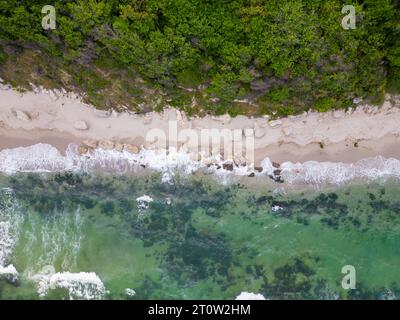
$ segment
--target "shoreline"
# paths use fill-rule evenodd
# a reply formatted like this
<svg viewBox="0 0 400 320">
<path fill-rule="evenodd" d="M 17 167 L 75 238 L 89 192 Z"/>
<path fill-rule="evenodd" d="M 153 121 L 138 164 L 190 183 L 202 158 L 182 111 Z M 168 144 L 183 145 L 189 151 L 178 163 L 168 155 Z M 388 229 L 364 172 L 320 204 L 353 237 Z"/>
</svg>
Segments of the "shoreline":
<svg viewBox="0 0 400 320">
<path fill-rule="evenodd" d="M 270 154 L 271 160 L 280 163 L 288 161 L 295 163 L 303 163 L 309 161 L 343 163 L 348 164 L 352 164 L 363 159 L 379 156 L 387 158 L 393 158 L 400 159 L 400 138 L 395 134 L 389 134 L 378 139 L 367 140 L 359 141 L 356 148 L 352 142 L 345 141 L 336 143 L 332 143 L 322 149 L 318 143 L 311 143 L 305 146 L 301 146 L 291 143 L 287 143 L 280 146 L 275 145 L 259 150 L 258 157 L 256 157 L 255 162 L 258 163 L 264 159 L 262 154 Z"/>
<path fill-rule="evenodd" d="M 290 161 L 294 163 L 310 161 L 354 163 L 362 159 L 377 156 L 400 159 L 400 98 L 387 96 L 384 103 L 381 107 L 361 105 L 350 111 L 341 110 L 323 113 L 310 112 L 306 114 L 271 121 L 266 117 L 251 118 L 242 116 L 232 118 L 226 115 L 218 117 L 208 116 L 201 118 L 196 117 L 188 118 L 184 113 L 167 107 L 162 113 L 151 113 L 140 115 L 127 112 L 102 111 L 82 102 L 78 96 L 64 92 L 43 90 L 36 88 L 32 91 L 21 93 L 5 85 L 0 86 L 0 150 L 33 145 L 39 143 L 46 143 L 56 147 L 63 155 L 69 143 L 81 144 L 84 140 L 106 141 L 131 144 L 139 149 L 142 146 L 149 149 L 158 149 L 157 142 L 150 146 L 145 140 L 146 133 L 156 127 L 168 133 L 168 121 L 177 121 L 178 130 L 191 129 L 199 131 L 206 128 L 225 129 L 253 129 L 254 134 L 255 166 L 267 157 L 276 162 Z M 83 123 L 83 127 L 78 128 L 78 124 Z"/>
<path fill-rule="evenodd" d="M 352 164 L 360 160 L 377 156 L 388 158 L 400 159 L 400 138 L 395 135 L 388 135 L 378 139 L 359 142 L 357 148 L 345 142 L 330 144 L 328 148 L 321 149 L 318 143 L 312 143 L 303 147 L 292 143 L 288 143 L 280 146 L 274 145 L 257 150 L 255 158 L 255 166 L 259 166 L 262 160 L 268 157 L 273 161 L 279 163 L 289 162 L 296 163 L 303 163 L 309 161 L 343 163 L 348 164 Z M 66 151 L 70 143 L 80 145 L 86 140 L 73 135 L 55 131 L 50 132 L 38 130 L 31 131 L 8 129 L 7 133 L 0 129 L 0 151 L 8 149 L 14 149 L 20 147 L 29 147 L 40 143 L 50 145 L 54 147 L 64 156 Z"/>
</svg>

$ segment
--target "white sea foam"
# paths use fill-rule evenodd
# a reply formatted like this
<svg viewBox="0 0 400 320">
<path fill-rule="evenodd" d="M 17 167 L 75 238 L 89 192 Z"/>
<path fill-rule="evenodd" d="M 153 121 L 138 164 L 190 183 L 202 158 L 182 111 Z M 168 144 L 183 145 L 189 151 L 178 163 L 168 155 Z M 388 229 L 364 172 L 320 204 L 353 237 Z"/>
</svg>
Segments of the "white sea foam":
<svg viewBox="0 0 400 320">
<path fill-rule="evenodd" d="M 136 291 L 130 288 L 126 288 L 124 291 L 125 295 L 130 296 L 128 297 L 132 297 L 136 295 Z"/>
<path fill-rule="evenodd" d="M 236 298 L 235 300 L 266 300 L 266 299 L 262 294 L 258 294 L 249 292 L 241 292 Z"/>
<path fill-rule="evenodd" d="M 302 163 L 283 162 L 280 167 L 282 179 L 289 184 L 301 184 L 322 185 L 326 184 L 339 185 L 358 179 L 371 180 L 385 179 L 392 177 L 400 179 L 400 160 L 392 158 L 385 158 L 380 156 L 360 160 L 354 163 L 330 162 L 325 162 L 309 161 Z M 265 173 L 272 174 L 274 169 L 270 161 L 267 157 L 262 164 Z"/>
<path fill-rule="evenodd" d="M 0 266 L 4 264 L 7 260 L 11 253 L 15 243 L 15 238 L 13 234 L 14 232 L 12 226 L 12 224 L 8 221 L 0 221 Z"/>
<path fill-rule="evenodd" d="M 49 290 L 57 289 L 63 289 L 67 290 L 70 299 L 97 300 L 104 298 L 107 292 L 103 283 L 99 277 L 93 272 L 83 272 L 77 273 L 63 272 L 53 273 L 55 274 L 47 272 L 34 275 L 32 278 L 37 284 L 37 290 L 40 297 L 43 298 L 48 294 Z"/>
<path fill-rule="evenodd" d="M 283 210 L 283 207 L 276 205 L 275 205 L 271 207 L 271 209 L 273 212 L 277 212 L 278 211 Z"/>
<path fill-rule="evenodd" d="M 147 195 L 143 195 L 143 196 L 136 198 L 137 203 L 138 205 L 138 209 L 140 210 L 144 210 L 148 208 L 150 203 L 153 202 L 153 198 Z"/>
<path fill-rule="evenodd" d="M 64 171 L 68 170 L 89 172 L 95 170 L 104 170 L 122 173 L 139 170 L 142 166 L 162 173 L 162 182 L 173 184 L 176 173 L 190 174 L 202 168 L 207 168 L 206 162 L 192 160 L 189 154 L 177 151 L 173 149 L 169 150 L 148 150 L 142 149 L 139 154 L 134 154 L 127 152 L 120 152 L 113 150 L 106 150 L 98 148 L 89 155 L 80 155 L 77 150 L 77 146 L 73 144 L 69 145 L 64 156 L 54 147 L 48 144 L 39 143 L 28 147 L 21 147 L 13 149 L 5 149 L 0 152 L 0 172 L 11 174 L 19 172 L 47 172 Z M 244 175 L 252 172 L 245 167 L 235 168 L 233 172 L 221 168 L 217 171 L 214 166 L 209 168 L 210 172 L 217 173 L 218 176 L 223 177 L 228 174 Z M 208 163 L 211 161 L 215 162 L 219 159 L 209 159 Z"/>
<path fill-rule="evenodd" d="M 169 206 L 172 204 L 172 201 L 170 197 L 166 197 L 168 198 L 165 198 L 165 204 Z"/>
<path fill-rule="evenodd" d="M 79 155 L 76 145 L 70 144 L 64 157 L 54 146 L 40 143 L 29 147 L 21 147 L 13 149 L 5 149 L 0 152 L 0 172 L 11 174 L 18 172 L 48 172 L 69 170 L 74 171 L 81 171 L 104 170 L 122 173 L 139 170 L 142 166 L 162 173 L 162 182 L 173 184 L 176 173 L 190 174 L 199 170 L 205 170 L 219 177 L 223 183 L 233 176 L 246 176 L 253 172 L 257 176 L 273 175 L 275 168 L 268 157 L 261 162 L 262 172 L 254 172 L 254 168 L 250 166 L 233 166 L 233 170 L 224 169 L 222 160 L 215 157 L 206 161 L 195 161 L 188 153 L 178 152 L 173 149 L 169 150 L 147 150 L 143 149 L 137 154 L 112 150 L 97 149 L 89 155 Z M 361 179 L 374 180 L 383 178 L 394 177 L 400 179 L 400 160 L 379 156 L 368 158 L 353 163 L 307 161 L 302 163 L 283 162 L 280 167 L 281 176 L 286 183 L 295 184 L 321 185 L 326 184 L 339 185 L 355 179 Z"/>
<path fill-rule="evenodd" d="M 389 289 L 386 289 L 381 293 L 380 298 L 382 300 L 397 300 L 397 296 L 396 295 L 393 291 Z"/>
<path fill-rule="evenodd" d="M 12 264 L 8 264 L 14 247 L 18 239 L 19 226 L 22 218 L 17 209 L 14 196 L 11 190 L 7 188 L 0 189 L 0 276 L 4 277 L 10 281 L 16 281 L 18 278 L 18 272 Z"/>
<path fill-rule="evenodd" d="M 136 200 L 138 203 L 143 202 L 148 202 L 146 203 L 153 202 L 153 200 L 150 196 L 146 195 L 143 195 L 143 196 L 136 198 Z"/>
<path fill-rule="evenodd" d="M 0 278 L 3 277 L 9 281 L 12 282 L 16 282 L 18 279 L 19 274 L 15 267 L 11 264 L 5 267 L 4 267 L 0 265 Z"/>
<path fill-rule="evenodd" d="M 28 147 L 21 147 L 10 149 L 5 149 L 0 152 L 0 171 L 9 174 L 20 172 L 33 172 L 60 171 L 65 169 L 69 164 L 68 158 L 62 156 L 57 149 L 47 144 L 43 144 L 39 143 Z"/>
<path fill-rule="evenodd" d="M 64 211 L 60 212 L 55 211 L 46 220 L 43 224 L 36 214 L 32 212 L 26 212 L 25 216 L 29 223 L 25 227 L 22 237 L 25 241 L 22 254 L 29 259 L 37 263 L 31 264 L 27 271 L 32 274 L 36 272 L 45 265 L 54 265 L 57 261 L 61 262 L 61 266 L 63 270 L 70 270 L 76 268 L 76 261 L 81 244 L 84 238 L 83 228 L 84 224 L 84 219 L 80 213 L 79 207 L 75 212 Z M 38 247 L 42 249 L 38 252 L 33 249 Z"/>
</svg>

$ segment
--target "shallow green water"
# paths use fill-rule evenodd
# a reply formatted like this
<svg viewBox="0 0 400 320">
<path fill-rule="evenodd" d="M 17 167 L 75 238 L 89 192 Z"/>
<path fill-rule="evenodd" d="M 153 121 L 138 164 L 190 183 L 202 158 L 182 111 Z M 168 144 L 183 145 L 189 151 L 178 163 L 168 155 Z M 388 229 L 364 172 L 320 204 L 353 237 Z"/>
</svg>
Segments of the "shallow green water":
<svg viewBox="0 0 400 320">
<path fill-rule="evenodd" d="M 206 176 L 196 176 L 178 179 L 175 185 L 161 184 L 159 174 L 142 177 L 123 177 L 63 174 L 21 174 L 10 177 L 1 177 L 0 208 L 0 221 L 11 221 L 15 229 L 15 244 L 3 265 L 13 264 L 19 272 L 18 282 L 7 281 L 4 276 L 0 281 L 0 298 L 39 299 L 37 274 L 61 272 L 95 272 L 104 284 L 106 290 L 100 297 L 111 299 L 145 299 L 152 298 L 185 299 L 233 299 L 243 291 L 259 293 L 270 299 L 394 298 L 400 294 L 400 197 L 400 183 L 394 182 L 354 185 L 322 191 L 302 191 L 286 190 L 280 185 L 261 184 L 251 188 L 235 183 L 225 186 Z M 344 290 L 341 286 L 342 276 L 341 270 L 344 265 L 353 265 L 356 270 L 356 290 Z M 41 298 L 83 298 L 65 288 L 51 286 Z M 149 195 L 154 201 L 147 204 L 148 208 L 139 208 L 136 198 Z M 135 289 L 136 295 L 127 295 L 126 288 Z M 273 206 L 279 206 L 279 210 L 273 211 Z"/>
</svg>

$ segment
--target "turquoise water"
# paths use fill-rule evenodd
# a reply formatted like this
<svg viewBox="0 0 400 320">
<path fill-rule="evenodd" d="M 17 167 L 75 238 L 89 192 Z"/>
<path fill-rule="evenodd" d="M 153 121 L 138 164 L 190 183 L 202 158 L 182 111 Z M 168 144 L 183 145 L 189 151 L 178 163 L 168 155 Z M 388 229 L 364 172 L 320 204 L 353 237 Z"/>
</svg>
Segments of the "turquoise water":
<svg viewBox="0 0 400 320">
<path fill-rule="evenodd" d="M 209 176 L 201 175 L 178 177 L 173 185 L 160 183 L 160 174 L 149 174 L 145 176 L 122 176 L 66 173 L 21 174 L 0 178 L 0 223 L 7 224 L 8 229 L 0 229 L 0 248 L 3 252 L 3 266 L 12 264 L 18 272 L 18 280 L 14 281 L 4 276 L 0 280 L 0 299 L 60 299 L 79 298 L 130 299 L 233 299 L 244 291 L 258 293 L 269 299 L 373 299 L 396 298 L 400 293 L 400 197 L 400 183 L 392 180 L 382 183 L 356 184 L 321 190 L 287 188 L 284 184 L 264 183 L 253 178 L 250 184 L 233 182 L 225 186 Z M 356 290 L 344 290 L 341 285 L 344 276 L 341 272 L 343 265 L 353 265 L 356 270 Z M 55 281 L 53 276 L 68 274 L 92 273 L 102 283 L 73 280 L 69 282 Z M 151 197 L 152 201 L 136 201 L 144 195 Z"/>
</svg>

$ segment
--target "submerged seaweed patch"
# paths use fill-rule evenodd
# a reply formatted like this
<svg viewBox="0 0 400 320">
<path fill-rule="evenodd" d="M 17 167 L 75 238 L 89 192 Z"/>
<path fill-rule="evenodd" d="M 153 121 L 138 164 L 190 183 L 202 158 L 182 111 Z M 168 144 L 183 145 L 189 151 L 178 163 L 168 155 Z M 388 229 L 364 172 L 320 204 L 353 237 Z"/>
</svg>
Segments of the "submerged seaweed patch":
<svg viewBox="0 0 400 320">
<path fill-rule="evenodd" d="M 325 193 L 321 192 L 317 195 L 313 197 L 289 200 L 267 196 L 260 197 L 263 201 L 272 202 L 272 206 L 278 206 L 282 209 L 273 212 L 274 215 L 289 218 L 295 218 L 298 223 L 309 224 L 309 219 L 313 217 L 318 218 L 325 225 L 331 228 L 337 229 L 342 226 L 354 228 L 363 231 L 376 227 L 390 229 L 394 227 L 393 221 L 399 219 L 400 217 L 393 212 L 400 212 L 400 203 L 395 199 L 391 199 L 385 196 L 385 189 L 381 188 L 377 194 L 367 192 L 356 195 L 346 191 L 340 196 L 336 193 L 331 192 Z M 351 198 L 349 201 L 346 197 Z M 364 198 L 368 197 L 368 201 Z"/>
<path fill-rule="evenodd" d="M 65 212 L 74 212 L 78 209 L 94 226 L 99 219 L 104 230 L 114 230 L 125 241 L 135 241 L 135 250 L 141 249 L 140 262 L 151 264 L 151 268 L 140 268 L 140 273 L 130 285 L 138 293 L 132 299 L 163 298 L 180 298 L 183 292 L 197 298 L 233 298 L 243 290 L 258 292 L 271 299 L 334 299 L 371 298 L 379 296 L 390 287 L 371 285 L 361 281 L 356 291 L 343 292 L 337 280 L 340 276 L 340 266 L 335 266 L 329 272 L 321 273 L 333 254 L 339 260 L 352 254 L 348 249 L 363 242 L 358 240 L 352 243 L 341 239 L 344 235 L 361 239 L 364 230 L 395 230 L 400 205 L 393 196 L 400 187 L 351 187 L 328 191 L 285 194 L 261 188 L 254 190 L 240 184 L 223 185 L 205 177 L 195 176 L 185 179 L 177 176 L 174 185 L 161 184 L 159 174 L 140 177 L 76 174 L 67 172 L 54 174 L 20 174 L 6 178 L 4 184 L 11 187 L 25 212 L 34 211 L 42 219 L 57 218 Z M 152 199 L 148 206 L 141 207 L 136 199 L 148 194 Z M 122 291 L 111 293 L 112 298 L 127 298 Z M 107 258 L 110 251 L 103 252 L 98 247 L 96 253 Z M 135 267 L 138 262 L 135 258 L 125 268 Z M 390 288 L 390 293 L 397 294 L 395 282 Z M 79 259 L 90 260 L 90 252 Z M 95 235 L 101 237 L 101 233 L 94 229 Z M 328 237 L 337 237 L 335 242 Z"/>
<path fill-rule="evenodd" d="M 276 299 L 305 299 L 315 297 L 312 291 L 318 282 L 316 278 L 316 273 L 312 266 L 314 264 L 318 261 L 318 257 L 313 257 L 305 256 L 303 257 L 296 257 L 292 259 L 284 265 L 277 268 L 274 271 L 273 279 L 269 281 L 267 278 L 264 279 L 263 290 L 264 295 Z"/>
</svg>

